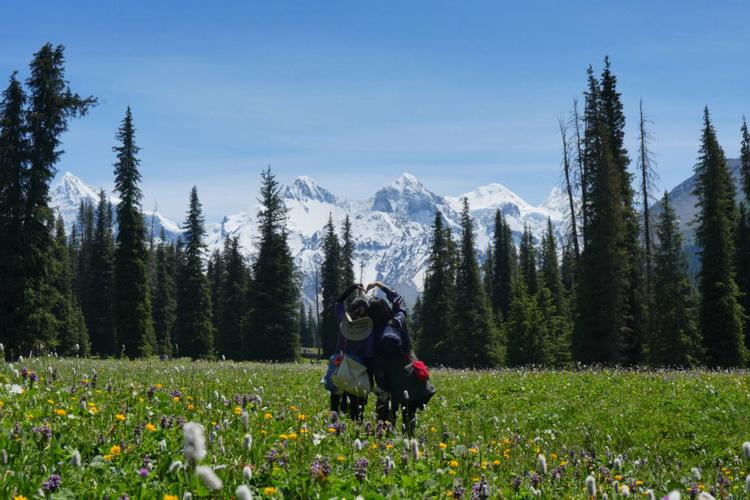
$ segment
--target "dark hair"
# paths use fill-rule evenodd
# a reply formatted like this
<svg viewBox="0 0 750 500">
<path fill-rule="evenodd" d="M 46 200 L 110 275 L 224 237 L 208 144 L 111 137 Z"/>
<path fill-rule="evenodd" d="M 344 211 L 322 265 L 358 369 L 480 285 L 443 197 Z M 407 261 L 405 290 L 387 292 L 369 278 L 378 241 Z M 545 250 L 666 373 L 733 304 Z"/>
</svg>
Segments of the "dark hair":
<svg viewBox="0 0 750 500">
<path fill-rule="evenodd" d="M 379 298 L 375 298 L 370 301 L 368 312 L 369 317 L 371 318 L 376 329 L 384 327 L 393 317 L 393 313 L 389 304 L 384 300 Z"/>
</svg>

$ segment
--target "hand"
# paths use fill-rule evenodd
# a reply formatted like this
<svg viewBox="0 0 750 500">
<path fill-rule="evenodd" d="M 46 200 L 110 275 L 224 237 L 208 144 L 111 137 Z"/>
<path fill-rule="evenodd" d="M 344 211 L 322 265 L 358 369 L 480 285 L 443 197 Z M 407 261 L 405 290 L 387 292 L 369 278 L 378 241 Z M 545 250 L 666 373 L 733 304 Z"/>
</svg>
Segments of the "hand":
<svg viewBox="0 0 750 500">
<path fill-rule="evenodd" d="M 383 284 L 378 281 L 376 281 L 367 285 L 366 292 L 368 292 L 372 289 L 376 287 L 381 288 L 383 287 Z"/>
</svg>

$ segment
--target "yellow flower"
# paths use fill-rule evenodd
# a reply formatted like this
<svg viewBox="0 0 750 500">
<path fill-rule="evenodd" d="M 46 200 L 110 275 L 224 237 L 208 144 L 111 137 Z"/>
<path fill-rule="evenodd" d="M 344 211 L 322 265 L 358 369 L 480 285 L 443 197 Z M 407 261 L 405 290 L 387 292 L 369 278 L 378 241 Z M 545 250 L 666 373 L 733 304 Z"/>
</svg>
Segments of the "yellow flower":
<svg viewBox="0 0 750 500">
<path fill-rule="evenodd" d="M 176 495 L 165 494 L 163 497 L 163 500 L 179 500 L 178 496 Z"/>
<path fill-rule="evenodd" d="M 644 484 L 642 480 L 637 480 L 636 483 L 637 486 L 642 486 Z"/>
<path fill-rule="evenodd" d="M 296 440 L 298 436 L 295 432 L 293 432 L 288 435 L 289 439 L 294 440 Z"/>
<path fill-rule="evenodd" d="M 472 448 L 469 448 L 469 451 L 473 454 L 477 454 L 478 452 L 478 448 L 474 447 L 470 447 Z"/>
<path fill-rule="evenodd" d="M 307 429 L 306 425 L 303 425 L 300 429 L 300 434 L 306 434 L 308 431 L 308 427 Z"/>
<path fill-rule="evenodd" d="M 107 454 L 103 456 L 104 461 L 109 462 L 112 460 L 112 456 L 111 454 Z"/>
<path fill-rule="evenodd" d="M 279 437 L 279 439 L 284 440 L 286 440 L 290 437 L 286 434 L 280 434 Z"/>
<path fill-rule="evenodd" d="M 267 412 L 267 413 L 264 414 L 264 419 L 266 420 L 270 420 L 274 417 L 273 416 L 272 414 Z"/>
<path fill-rule="evenodd" d="M 504 457 L 507 459 L 509 459 L 511 454 L 511 450 L 506 448 L 503 453 Z"/>
<path fill-rule="evenodd" d="M 298 410 L 298 407 L 294 405 L 290 405 L 290 411 L 295 412 L 299 411 Z"/>
<path fill-rule="evenodd" d="M 620 481 L 622 480 L 622 476 L 620 474 L 616 474 L 614 477 L 615 480 Z"/>
<path fill-rule="evenodd" d="M 341 463 L 343 463 L 345 461 L 345 457 L 342 455 L 338 455 L 336 458 L 337 461 Z"/>
<path fill-rule="evenodd" d="M 452 468 L 456 468 L 459 466 L 459 462 L 456 460 L 454 459 L 449 462 L 449 466 Z"/>
<path fill-rule="evenodd" d="M 116 420 L 120 422 L 126 421 L 124 420 L 126 419 L 125 415 L 121 414 L 116 414 L 115 417 Z"/>
<path fill-rule="evenodd" d="M 275 487 L 272 487 L 268 486 L 270 487 L 265 487 L 263 490 L 264 495 L 269 496 L 276 494 L 277 490 Z"/>
<path fill-rule="evenodd" d="M 4 401 L 0 400 L 0 408 L 3 408 L 5 404 Z"/>
<path fill-rule="evenodd" d="M 394 447 L 392 443 L 387 443 L 385 447 L 387 448 L 385 449 L 391 450 L 389 449 L 393 449 L 393 447 Z"/>
<path fill-rule="evenodd" d="M 556 453 L 555 454 L 554 452 L 550 454 L 551 459 L 553 460 L 557 460 L 558 457 Z"/>
<path fill-rule="evenodd" d="M 443 450 L 445 450 L 447 448 L 447 444 L 443 442 L 440 442 L 439 444 L 439 448 Z"/>
<path fill-rule="evenodd" d="M 433 433 L 437 433 L 438 431 L 439 430 L 435 427 L 433 425 L 430 429 L 431 432 Z"/>
<path fill-rule="evenodd" d="M 118 445 L 113 445 L 110 450 L 110 453 L 115 456 L 119 455 L 121 452 L 121 447 Z"/>
<path fill-rule="evenodd" d="M 158 383 L 156 385 L 155 383 L 155 387 L 158 389 L 160 389 L 164 386 L 162 384 Z"/>
<path fill-rule="evenodd" d="M 372 443 L 371 447 L 373 450 L 378 449 L 378 444 L 376 443 Z"/>
<path fill-rule="evenodd" d="M 59 416 L 66 416 L 66 411 L 63 409 L 59 408 L 55 410 L 55 414 Z"/>
<path fill-rule="evenodd" d="M 55 403 L 54 402 L 52 399 L 48 399 L 47 402 L 47 403 L 51 405 Z"/>
<path fill-rule="evenodd" d="M 191 401 L 193 400 L 192 396 L 187 396 L 186 399 L 187 401 Z"/>
<path fill-rule="evenodd" d="M 449 470 L 448 473 L 449 475 L 454 476 L 456 475 L 456 471 L 454 470 Z"/>
<path fill-rule="evenodd" d="M 187 409 L 188 411 L 192 411 L 194 408 L 194 406 L 191 402 L 189 405 L 188 403 Z"/>
<path fill-rule="evenodd" d="M 22 495 L 18 495 L 13 497 L 13 500 L 28 500 L 27 497 L 26 497 Z"/>
<path fill-rule="evenodd" d="M 146 429 L 147 430 L 151 432 L 155 432 L 157 429 L 155 425 L 151 423 L 147 423 L 145 427 Z"/>
<path fill-rule="evenodd" d="M 337 430 L 333 427 L 328 427 L 327 430 L 328 433 L 331 434 L 335 433 L 336 431 Z"/>
<path fill-rule="evenodd" d="M 492 465 L 497 466 L 499 466 L 501 464 L 500 460 L 496 459 L 494 461 L 493 459 Z"/>
<path fill-rule="evenodd" d="M 236 416 L 240 416 L 242 414 L 242 410 L 239 406 L 235 406 L 233 411 Z"/>
<path fill-rule="evenodd" d="M 300 421 L 304 421 L 306 418 L 307 417 L 303 414 L 299 414 L 298 416 L 298 420 Z"/>
<path fill-rule="evenodd" d="M 177 396 L 175 396 L 172 398 L 173 402 L 178 403 L 180 402 L 180 398 Z"/>
</svg>

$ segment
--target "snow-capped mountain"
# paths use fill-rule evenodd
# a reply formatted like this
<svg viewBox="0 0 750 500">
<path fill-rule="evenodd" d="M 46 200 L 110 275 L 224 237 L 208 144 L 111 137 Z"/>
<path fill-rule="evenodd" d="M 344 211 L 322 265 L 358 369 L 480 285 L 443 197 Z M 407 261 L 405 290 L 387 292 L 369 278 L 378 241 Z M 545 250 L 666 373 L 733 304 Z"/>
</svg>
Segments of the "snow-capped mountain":
<svg viewBox="0 0 750 500">
<path fill-rule="evenodd" d="M 440 212 L 448 225 L 458 234 L 463 198 L 468 197 L 472 215 L 476 221 L 477 245 L 482 255 L 490 241 L 496 208 L 503 211 L 518 242 L 525 223 L 537 238 L 541 238 L 549 216 L 558 234 L 564 233 L 565 198 L 558 188 L 553 189 L 548 199 L 539 207 L 531 205 L 500 184 L 491 184 L 457 197 L 445 197 L 433 193 L 416 177 L 407 173 L 379 190 L 369 199 L 357 201 L 341 199 L 308 177 L 300 177 L 285 188 L 282 194 L 288 209 L 289 245 L 301 273 L 303 290 L 307 299 L 312 303 L 316 287 L 316 272 L 323 260 L 322 247 L 323 229 L 330 215 L 339 231 L 346 216 L 350 217 L 356 253 L 355 272 L 364 281 L 380 280 L 396 287 L 409 301 L 413 301 L 423 285 L 434 214 Z M 221 222 L 207 224 L 207 243 L 210 251 L 221 247 L 227 236 L 238 236 L 241 245 L 252 259 L 257 234 L 256 210 L 225 216 Z M 53 186 L 52 205 L 59 210 L 68 224 L 73 224 L 81 199 L 97 200 L 98 196 L 94 190 L 71 174 L 66 174 Z M 170 238 L 176 238 L 180 232 L 178 225 L 157 213 L 155 223 L 167 230 Z M 152 214 L 145 213 L 147 228 Z"/>
<path fill-rule="evenodd" d="M 91 202 L 95 207 L 99 201 L 99 193 L 70 172 L 65 172 L 52 186 L 50 190 L 50 207 L 62 216 L 68 235 L 77 218 L 81 202 Z M 144 222 L 149 231 L 153 225 L 154 236 L 157 240 L 163 228 L 167 240 L 174 242 L 181 232 L 180 226 L 157 211 L 143 213 Z M 107 196 L 109 200 L 115 208 L 120 200 L 114 196 Z"/>
</svg>

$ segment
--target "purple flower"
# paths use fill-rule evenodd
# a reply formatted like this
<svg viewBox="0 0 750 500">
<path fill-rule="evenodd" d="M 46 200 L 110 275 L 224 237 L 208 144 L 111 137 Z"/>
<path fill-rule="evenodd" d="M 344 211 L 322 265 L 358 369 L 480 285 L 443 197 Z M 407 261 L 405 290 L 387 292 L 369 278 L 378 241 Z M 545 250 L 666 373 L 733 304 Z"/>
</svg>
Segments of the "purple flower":
<svg viewBox="0 0 750 500">
<path fill-rule="evenodd" d="M 32 432 L 38 433 L 47 439 L 51 439 L 52 437 L 52 431 L 50 427 L 47 423 L 44 423 L 44 424 L 40 426 L 36 426 L 32 428 Z"/>
<path fill-rule="evenodd" d="M 147 395 L 148 399 L 152 399 L 156 391 L 157 390 L 155 386 L 150 386 L 147 392 Z"/>
<path fill-rule="evenodd" d="M 23 379 L 27 378 L 28 374 L 29 373 L 27 368 L 25 367 L 23 367 L 21 371 L 21 375 Z"/>
<path fill-rule="evenodd" d="M 144 478 L 148 476 L 149 475 L 149 471 L 147 467 L 142 467 L 139 471 L 139 475 Z"/>
<path fill-rule="evenodd" d="M 38 381 L 38 376 L 33 370 L 30 374 L 29 378 L 32 383 Z"/>
<path fill-rule="evenodd" d="M 326 458 L 316 457 L 311 465 L 310 470 L 311 475 L 315 478 L 324 479 L 328 477 L 331 472 L 331 468 Z"/>
<path fill-rule="evenodd" d="M 690 495 L 691 499 L 695 498 L 699 495 L 700 491 L 697 484 L 694 482 L 692 482 L 688 491 L 689 495 Z"/>
<path fill-rule="evenodd" d="M 454 485 L 453 492 L 453 498 L 460 499 L 463 495 L 465 491 L 465 488 L 458 482 L 457 481 Z"/>
<path fill-rule="evenodd" d="M 485 476 L 483 475 L 478 483 L 475 483 L 472 488 L 471 499 L 474 500 L 485 500 L 490 497 L 489 485 L 488 484 Z"/>
<path fill-rule="evenodd" d="M 176 389 L 169 393 L 170 397 L 174 398 L 175 397 L 182 398 L 182 394 L 180 390 Z"/>
<path fill-rule="evenodd" d="M 521 484 L 522 481 L 520 477 L 516 476 L 514 476 L 511 481 L 511 484 L 514 490 L 518 490 L 520 488 Z"/>
<path fill-rule="evenodd" d="M 538 473 L 534 473 L 531 477 L 531 481 L 533 488 L 537 488 L 541 482 L 541 477 Z"/>
<path fill-rule="evenodd" d="M 357 480 L 361 482 L 365 479 L 368 466 L 369 466 L 369 460 L 363 457 L 358 459 L 355 463 L 354 468 L 354 474 Z"/>
<path fill-rule="evenodd" d="M 48 479 L 48 480 L 43 483 L 42 488 L 45 492 L 54 492 L 58 490 L 61 485 L 61 477 L 56 474 L 52 474 Z"/>
</svg>

